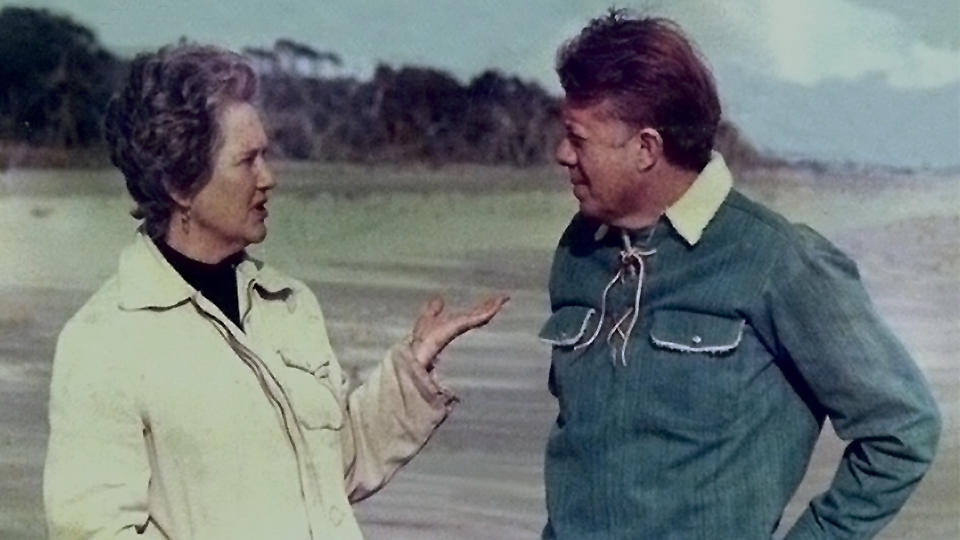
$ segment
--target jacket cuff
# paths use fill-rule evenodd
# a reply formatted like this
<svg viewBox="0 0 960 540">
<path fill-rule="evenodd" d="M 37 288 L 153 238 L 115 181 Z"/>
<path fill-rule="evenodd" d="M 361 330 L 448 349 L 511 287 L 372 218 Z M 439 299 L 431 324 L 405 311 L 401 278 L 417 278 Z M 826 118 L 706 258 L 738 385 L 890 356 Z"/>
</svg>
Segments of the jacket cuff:
<svg viewBox="0 0 960 540">
<path fill-rule="evenodd" d="M 439 371 L 436 367 L 429 372 L 417 361 L 413 349 L 413 336 L 408 336 L 393 347 L 391 355 L 394 359 L 398 373 L 402 375 L 402 383 L 412 384 L 424 401 L 433 409 L 444 410 L 445 415 L 451 411 L 460 400 L 455 394 L 442 383 Z"/>
<path fill-rule="evenodd" d="M 803 512 L 784 538 L 784 540 L 821 540 L 824 536 L 821 529 L 818 525 L 815 516 L 809 508 Z"/>
</svg>

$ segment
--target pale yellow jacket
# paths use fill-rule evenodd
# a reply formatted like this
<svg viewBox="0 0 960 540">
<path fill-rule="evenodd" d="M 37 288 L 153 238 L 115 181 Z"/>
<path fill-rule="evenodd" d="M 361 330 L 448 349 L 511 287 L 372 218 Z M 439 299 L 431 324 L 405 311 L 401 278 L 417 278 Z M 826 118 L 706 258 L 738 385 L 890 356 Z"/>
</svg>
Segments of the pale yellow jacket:
<svg viewBox="0 0 960 540">
<path fill-rule="evenodd" d="M 213 304 L 189 286 L 167 262 L 148 238 L 141 236 L 121 254 L 118 271 L 67 324 L 60 337 L 54 362 L 49 412 L 51 432 L 44 477 L 44 500 L 51 539 L 97 538 L 250 539 L 361 539 L 361 534 L 349 504 L 376 491 L 423 446 L 456 401 L 413 358 L 408 343 L 395 346 L 363 385 L 348 394 L 345 379 L 328 341 L 321 310 L 312 292 L 303 284 L 248 258 L 237 267 L 242 331 Z"/>
</svg>

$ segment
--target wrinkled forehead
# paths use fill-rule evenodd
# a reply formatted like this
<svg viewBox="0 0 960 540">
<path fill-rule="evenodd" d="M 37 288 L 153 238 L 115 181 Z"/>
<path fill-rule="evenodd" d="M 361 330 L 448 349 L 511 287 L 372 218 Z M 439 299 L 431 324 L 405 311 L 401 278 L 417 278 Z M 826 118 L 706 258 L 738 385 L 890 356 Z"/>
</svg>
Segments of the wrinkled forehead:
<svg viewBox="0 0 960 540">
<path fill-rule="evenodd" d="M 219 125 L 224 149 L 231 151 L 241 151 L 252 148 L 264 147 L 267 143 L 267 137 L 258 110 L 250 102 L 235 101 L 225 105 L 219 115 Z"/>
</svg>

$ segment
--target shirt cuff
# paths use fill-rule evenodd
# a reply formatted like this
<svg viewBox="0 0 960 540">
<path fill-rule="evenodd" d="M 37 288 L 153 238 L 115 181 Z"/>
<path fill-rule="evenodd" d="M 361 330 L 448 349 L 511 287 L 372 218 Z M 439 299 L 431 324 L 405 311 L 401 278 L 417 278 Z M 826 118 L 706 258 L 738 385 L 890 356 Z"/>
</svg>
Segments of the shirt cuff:
<svg viewBox="0 0 960 540">
<path fill-rule="evenodd" d="M 824 537 L 820 527 L 816 524 L 816 519 L 809 507 L 798 519 L 786 535 L 783 540 L 820 540 Z"/>
<path fill-rule="evenodd" d="M 439 370 L 436 366 L 429 372 L 417 361 L 413 349 L 413 336 L 408 336 L 393 347 L 393 353 L 398 371 L 405 375 L 404 379 L 413 385 L 425 402 L 435 409 L 443 409 L 448 413 L 460 400 L 453 392 L 444 385 L 440 376 Z"/>
</svg>

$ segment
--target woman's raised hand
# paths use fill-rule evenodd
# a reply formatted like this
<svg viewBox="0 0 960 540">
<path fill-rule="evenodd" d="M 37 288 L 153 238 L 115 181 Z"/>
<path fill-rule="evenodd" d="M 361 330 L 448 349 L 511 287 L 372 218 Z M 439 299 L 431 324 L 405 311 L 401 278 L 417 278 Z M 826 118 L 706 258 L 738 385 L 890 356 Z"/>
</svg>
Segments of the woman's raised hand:
<svg viewBox="0 0 960 540">
<path fill-rule="evenodd" d="M 443 299 L 438 296 L 429 300 L 423 307 L 412 332 L 412 347 L 416 360 L 428 371 L 432 370 L 438 354 L 458 336 L 470 330 L 484 325 L 492 319 L 509 299 L 508 295 L 496 294 L 488 297 L 467 311 L 445 312 Z"/>
</svg>

